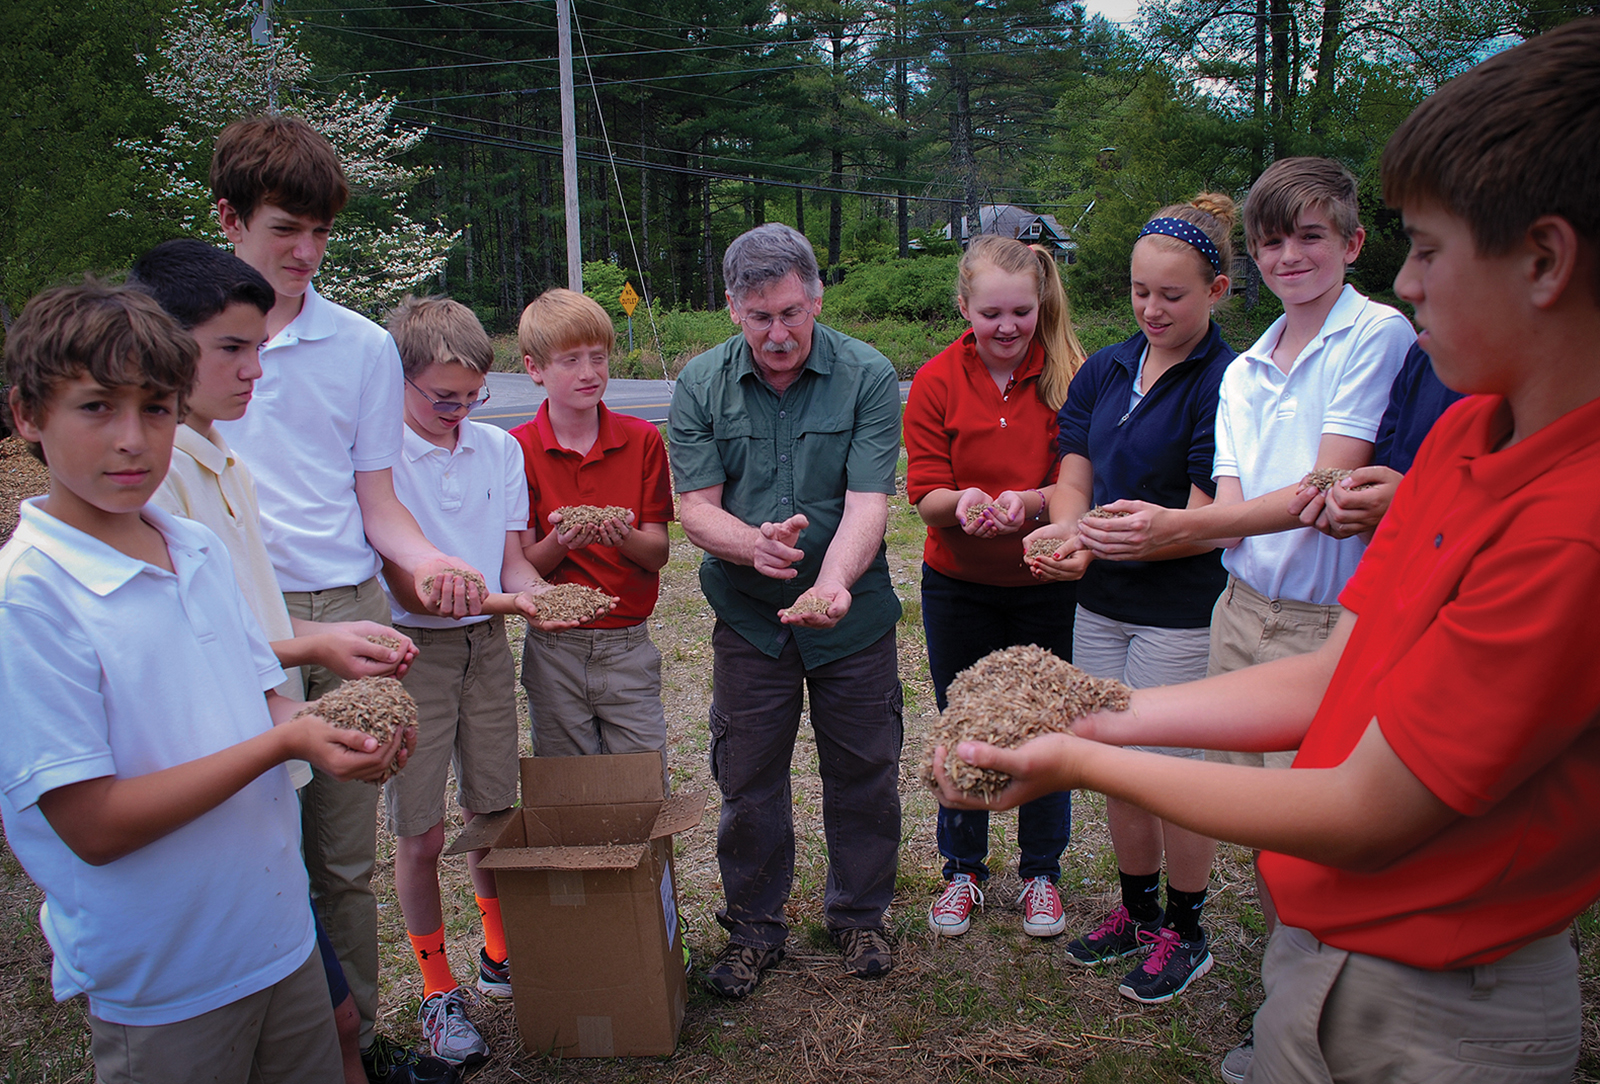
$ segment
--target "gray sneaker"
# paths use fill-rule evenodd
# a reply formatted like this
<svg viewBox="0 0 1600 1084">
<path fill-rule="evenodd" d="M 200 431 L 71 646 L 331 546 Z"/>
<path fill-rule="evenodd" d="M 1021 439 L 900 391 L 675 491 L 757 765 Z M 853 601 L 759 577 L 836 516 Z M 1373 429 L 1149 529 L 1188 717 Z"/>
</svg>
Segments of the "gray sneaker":
<svg viewBox="0 0 1600 1084">
<path fill-rule="evenodd" d="M 425 999 L 419 1010 L 419 1017 L 424 1035 L 433 1053 L 437 1058 L 455 1065 L 471 1067 L 482 1063 L 488 1059 L 489 1053 L 487 1045 L 466 1015 L 466 1000 L 471 996 L 462 986 L 448 992 L 438 992 Z"/>
<path fill-rule="evenodd" d="M 1219 1067 L 1219 1075 L 1230 1084 L 1242 1084 L 1253 1060 L 1254 1052 L 1253 1028 L 1244 1038 L 1242 1042 L 1229 1050 L 1224 1056 Z"/>
</svg>

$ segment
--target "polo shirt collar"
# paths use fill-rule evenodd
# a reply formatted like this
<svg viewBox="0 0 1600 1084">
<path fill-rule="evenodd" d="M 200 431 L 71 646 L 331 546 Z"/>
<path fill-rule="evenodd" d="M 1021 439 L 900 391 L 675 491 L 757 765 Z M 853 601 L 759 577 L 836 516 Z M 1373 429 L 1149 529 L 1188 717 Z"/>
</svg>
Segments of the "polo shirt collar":
<svg viewBox="0 0 1600 1084">
<path fill-rule="evenodd" d="M 1321 347 L 1324 341 L 1333 334 L 1349 329 L 1355 324 L 1369 301 L 1347 282 L 1321 327 L 1301 352 L 1302 357 Z M 1240 355 L 1276 368 L 1271 356 L 1287 325 L 1287 315 L 1277 318 L 1266 333 L 1248 350 Z"/>
<path fill-rule="evenodd" d="M 1144 333 L 1140 330 L 1133 337 L 1113 346 L 1112 358 L 1133 377 L 1137 376 L 1140 363 L 1148 344 Z M 1180 365 L 1186 365 L 1192 362 L 1203 361 L 1213 356 L 1219 347 L 1221 332 L 1215 321 L 1211 321 L 1206 333 Z"/>
<path fill-rule="evenodd" d="M 1493 450 L 1506 434 L 1509 417 L 1503 398 L 1495 397 L 1495 407 L 1483 411 L 1475 422 L 1468 448 L 1458 454 L 1474 481 L 1495 498 L 1502 500 L 1555 467 L 1557 463 L 1600 442 L 1600 398 L 1569 412 L 1516 444 L 1498 451 Z"/>
<path fill-rule="evenodd" d="M 190 456 L 203 468 L 219 478 L 228 467 L 237 461 L 232 451 L 218 434 L 215 443 L 188 425 L 180 425 L 176 431 L 174 446 Z"/>
<path fill-rule="evenodd" d="M 426 440 L 414 432 L 408 424 L 403 426 L 403 438 L 402 453 L 408 462 L 416 462 L 436 453 L 440 453 L 450 456 L 469 454 L 478 450 L 479 440 L 474 431 L 474 426 L 467 424 L 468 419 L 463 419 L 462 424 L 457 427 L 457 443 L 454 450 L 445 449 Z"/>
<path fill-rule="evenodd" d="M 1036 334 L 1023 360 L 1012 374 L 1011 380 L 1018 385 L 1028 379 L 1037 378 L 1042 375 L 1044 364 L 1044 348 Z M 977 353 L 975 332 L 970 329 L 961 336 L 963 361 L 969 366 L 986 377 L 989 375 L 987 367 Z"/>
<path fill-rule="evenodd" d="M 627 434 L 603 401 L 597 404 L 599 431 L 594 445 L 585 458 L 593 458 L 622 447 L 627 443 Z M 572 455 L 577 454 L 559 443 L 549 417 L 548 400 L 542 402 L 534 418 L 534 428 L 544 451 L 548 453 Z"/>
<path fill-rule="evenodd" d="M 152 566 L 127 555 L 98 539 L 50 515 L 40 507 L 46 498 L 38 497 L 23 502 L 19 509 L 19 523 L 13 537 L 38 550 L 86 589 L 100 597 L 106 597 Z M 178 580 L 185 582 L 210 552 L 209 545 L 181 529 L 179 519 L 148 503 L 140 514 L 163 535 Z"/>
<path fill-rule="evenodd" d="M 279 332 L 268 345 L 290 345 L 296 342 L 321 340 L 331 336 L 338 330 L 334 304 L 323 297 L 308 283 L 301 310 L 294 319 Z"/>
</svg>

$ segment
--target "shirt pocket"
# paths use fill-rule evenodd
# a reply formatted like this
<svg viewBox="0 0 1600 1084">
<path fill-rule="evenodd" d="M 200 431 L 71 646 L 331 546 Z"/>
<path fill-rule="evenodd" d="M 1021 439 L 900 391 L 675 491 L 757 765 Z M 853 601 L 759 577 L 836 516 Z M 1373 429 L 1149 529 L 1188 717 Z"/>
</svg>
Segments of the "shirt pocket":
<svg viewBox="0 0 1600 1084">
<path fill-rule="evenodd" d="M 797 424 L 792 450 L 781 450 L 780 454 L 792 454 L 797 498 L 804 504 L 840 498 L 846 487 L 846 466 L 850 451 L 853 431 L 853 415 L 844 411 L 834 411 L 803 419 Z"/>
<path fill-rule="evenodd" d="M 713 419 L 712 432 L 723 469 L 729 485 L 745 479 L 771 479 L 774 473 L 771 451 L 771 437 L 758 436 L 749 416 L 744 414 L 721 414 Z"/>
</svg>

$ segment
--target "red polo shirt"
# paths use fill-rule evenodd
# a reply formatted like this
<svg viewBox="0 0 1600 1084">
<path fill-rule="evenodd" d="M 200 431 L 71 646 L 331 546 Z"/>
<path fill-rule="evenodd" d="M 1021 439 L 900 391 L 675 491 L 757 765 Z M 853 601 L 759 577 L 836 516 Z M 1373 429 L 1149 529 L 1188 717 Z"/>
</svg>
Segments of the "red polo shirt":
<svg viewBox="0 0 1600 1084">
<path fill-rule="evenodd" d="M 977 354 L 974 335 L 970 330 L 916 371 L 903 419 L 908 460 L 907 491 L 913 506 L 935 489 L 979 488 L 993 496 L 1008 489 L 1020 492 L 1054 483 L 1058 472 L 1056 411 L 1040 400 L 1037 389 L 1045 355 L 1037 338 L 1002 392 Z M 969 535 L 959 527 L 929 528 L 923 560 L 938 572 L 956 579 L 995 586 L 1028 586 L 1036 583 L 1023 562 L 1022 537 L 1037 524 L 1031 521 L 1016 532 L 987 539 Z"/>
<path fill-rule="evenodd" d="M 1375 873 L 1346 872 L 1279 854 L 1263 854 L 1261 869 L 1283 919 L 1329 944 L 1427 969 L 1454 969 L 1491 962 L 1539 938 L 1559 932 L 1600 893 L 1600 667 L 1594 659 L 1600 622 L 1600 399 L 1578 408 L 1515 445 L 1495 451 L 1510 425 L 1501 398 L 1482 395 L 1453 406 L 1435 425 L 1340 601 L 1360 617 L 1293 767 L 1327 767 L 1343 763 L 1374 716 L 1391 747 L 1417 779 L 1462 818 L 1387 868 Z"/>
<path fill-rule="evenodd" d="M 668 462 L 662 438 L 653 424 L 631 416 L 612 413 L 603 403 L 598 405 L 599 433 L 592 448 L 582 455 L 559 445 L 548 417 L 548 404 L 542 404 L 534 419 L 510 430 L 523 449 L 530 494 L 530 524 L 539 540 L 550 532 L 548 515 L 560 507 L 579 504 L 623 506 L 634 511 L 636 525 L 670 522 L 674 517 Z M 547 579 L 554 583 L 577 583 L 599 589 L 622 599 L 615 610 L 587 627 L 613 628 L 637 625 L 652 613 L 659 591 L 659 576 L 625 558 L 617 548 L 597 545 L 572 550 Z"/>
</svg>

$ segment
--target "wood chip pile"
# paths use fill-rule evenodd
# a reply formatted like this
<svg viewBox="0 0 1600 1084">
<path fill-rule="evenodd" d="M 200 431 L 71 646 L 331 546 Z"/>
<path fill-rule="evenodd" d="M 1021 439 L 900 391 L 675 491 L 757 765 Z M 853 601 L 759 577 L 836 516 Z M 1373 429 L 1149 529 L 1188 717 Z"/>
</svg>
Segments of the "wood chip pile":
<svg viewBox="0 0 1600 1084">
<path fill-rule="evenodd" d="M 1037 538 L 1028 542 L 1025 548 L 1025 558 L 1033 558 L 1052 555 L 1058 547 L 1064 544 L 1066 540 L 1057 538 Z"/>
<path fill-rule="evenodd" d="M 389 677 L 372 677 L 344 683 L 336 689 L 297 711 L 294 717 L 315 714 L 333 726 L 367 733 L 385 744 L 390 740 L 396 729 L 417 724 L 417 705 L 399 680 Z M 392 771 L 400 771 L 398 756 L 390 765 Z"/>
<path fill-rule="evenodd" d="M 985 505 L 969 508 L 965 514 L 964 523 L 969 526 L 980 520 L 985 512 L 993 512 L 997 519 L 1002 515 L 996 504 L 991 503 Z"/>
<path fill-rule="evenodd" d="M 626 521 L 629 509 L 618 506 L 573 505 L 559 508 L 555 512 L 561 516 L 560 528 L 564 532 L 568 532 L 577 527 L 597 525 L 613 519 Z"/>
<path fill-rule="evenodd" d="M 1131 515 L 1129 511 L 1112 511 L 1101 505 L 1096 505 L 1085 513 L 1085 518 L 1119 518 Z"/>
<path fill-rule="evenodd" d="M 387 634 L 378 634 L 365 637 L 368 641 L 377 645 L 394 650 L 399 650 L 402 646 L 402 642 L 398 637 Z"/>
<path fill-rule="evenodd" d="M 793 605 L 779 611 L 780 616 L 795 615 L 818 614 L 825 615 L 829 608 L 829 602 L 820 596 L 813 594 L 804 595 Z"/>
<path fill-rule="evenodd" d="M 608 611 L 611 597 L 601 591 L 579 584 L 568 583 L 556 585 L 549 590 L 534 595 L 533 599 L 539 619 L 558 622 L 573 621 L 581 623 L 588 622 Z"/>
<path fill-rule="evenodd" d="M 473 570 L 457 568 L 446 568 L 445 573 L 465 578 L 477 587 L 482 595 L 488 595 L 487 586 L 481 574 Z M 435 577 L 431 575 L 423 579 L 422 588 L 424 595 L 430 596 L 434 594 L 435 586 Z"/>
<path fill-rule="evenodd" d="M 1353 474 L 1354 470 L 1342 468 L 1322 468 L 1309 472 L 1302 480 L 1302 484 L 1309 484 L 1324 492 L 1341 480 Z M 1368 483 L 1350 488 L 1360 490 L 1371 488 L 1378 483 Z"/>
<path fill-rule="evenodd" d="M 948 706 L 931 729 L 922 770 L 923 781 L 933 789 L 932 750 L 941 744 L 947 748 L 946 771 L 958 789 L 978 797 L 993 798 L 1011 779 L 1006 773 L 974 767 L 961 760 L 953 751 L 958 741 L 981 741 L 1004 748 L 1014 748 L 1043 733 L 1066 731 L 1072 721 L 1098 710 L 1126 710 L 1131 690 L 1118 680 L 1094 678 L 1048 651 L 1032 644 L 994 651 L 958 674 L 947 689 Z"/>
</svg>

